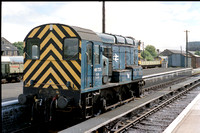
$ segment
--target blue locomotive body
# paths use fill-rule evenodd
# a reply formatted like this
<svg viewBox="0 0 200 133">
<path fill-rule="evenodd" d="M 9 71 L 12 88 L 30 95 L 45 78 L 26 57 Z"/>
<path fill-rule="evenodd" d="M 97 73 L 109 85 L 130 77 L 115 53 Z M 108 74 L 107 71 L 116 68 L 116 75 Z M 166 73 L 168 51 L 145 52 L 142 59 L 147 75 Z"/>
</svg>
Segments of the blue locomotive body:
<svg viewBox="0 0 200 133">
<path fill-rule="evenodd" d="M 31 112 L 44 110 L 50 108 L 50 113 L 47 115 L 52 115 L 53 108 L 64 110 L 78 108 L 81 112 L 82 116 L 86 118 L 92 116 L 100 110 L 105 110 L 112 107 L 118 103 L 124 103 L 121 101 L 133 100 L 134 96 L 139 96 L 141 93 L 141 87 L 143 83 L 142 76 L 142 68 L 138 64 L 138 43 L 134 38 L 102 33 L 96 33 L 91 30 L 78 27 L 61 24 L 49 24 L 41 25 L 32 29 L 26 37 L 24 41 L 25 46 L 24 51 L 24 74 L 23 79 L 24 83 L 23 94 L 19 95 L 18 99 L 21 104 L 31 104 Z"/>
<path fill-rule="evenodd" d="M 81 67 L 82 65 L 81 74 L 82 72 L 81 79 L 81 93 L 84 93 L 94 91 L 101 89 L 104 89 L 107 84 L 112 83 L 116 83 L 121 84 L 134 82 L 134 81 L 138 82 L 138 80 L 142 80 L 142 67 L 138 66 L 138 54 L 137 43 L 134 39 L 115 35 L 99 33 L 97 33 L 97 36 L 102 40 L 100 41 L 82 41 L 82 62 Z"/>
</svg>

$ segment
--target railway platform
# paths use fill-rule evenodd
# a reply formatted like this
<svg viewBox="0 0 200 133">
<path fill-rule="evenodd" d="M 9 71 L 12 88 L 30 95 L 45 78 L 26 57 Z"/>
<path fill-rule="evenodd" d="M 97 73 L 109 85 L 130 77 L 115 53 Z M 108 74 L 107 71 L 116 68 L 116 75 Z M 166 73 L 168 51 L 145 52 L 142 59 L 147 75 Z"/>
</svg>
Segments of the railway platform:
<svg viewBox="0 0 200 133">
<path fill-rule="evenodd" d="M 146 105 L 152 101 L 156 101 L 155 100 L 160 98 L 165 95 L 175 91 L 181 87 L 184 86 L 186 86 L 200 79 L 199 77 L 195 77 L 197 78 L 192 78 L 188 80 L 183 83 L 179 83 L 175 85 L 172 85 L 169 89 L 168 87 L 162 90 L 152 94 L 147 97 L 144 97 L 131 102 L 124 105 L 108 112 L 103 114 L 87 120 L 74 126 L 68 128 L 59 132 L 60 133 L 69 133 L 67 132 L 74 133 L 88 133 L 93 131 L 107 124 L 112 121 L 116 120 L 122 116 L 123 116 L 135 110 L 145 106 Z"/>
<path fill-rule="evenodd" d="M 200 94 L 198 94 L 194 100 L 186 107 L 172 123 L 167 127 L 163 133 L 199 133 L 200 131 Z"/>
</svg>

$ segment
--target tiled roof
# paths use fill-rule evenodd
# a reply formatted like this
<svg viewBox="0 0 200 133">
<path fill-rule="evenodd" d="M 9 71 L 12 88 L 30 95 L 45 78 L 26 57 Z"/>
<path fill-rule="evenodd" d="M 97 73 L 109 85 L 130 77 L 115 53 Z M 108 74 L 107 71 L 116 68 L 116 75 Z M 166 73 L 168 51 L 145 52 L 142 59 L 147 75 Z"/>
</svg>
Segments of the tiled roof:
<svg viewBox="0 0 200 133">
<path fill-rule="evenodd" d="M 1 51 L 18 51 L 17 46 L 16 48 L 13 44 L 12 46 L 12 43 L 11 43 L 6 39 L 3 37 L 1 37 Z"/>
</svg>

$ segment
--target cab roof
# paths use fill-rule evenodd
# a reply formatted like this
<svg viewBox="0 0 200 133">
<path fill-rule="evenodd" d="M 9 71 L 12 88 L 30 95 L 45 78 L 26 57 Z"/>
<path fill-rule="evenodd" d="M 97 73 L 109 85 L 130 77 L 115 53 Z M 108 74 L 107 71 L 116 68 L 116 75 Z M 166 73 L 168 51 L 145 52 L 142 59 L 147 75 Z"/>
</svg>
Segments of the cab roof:
<svg viewBox="0 0 200 133">
<path fill-rule="evenodd" d="M 50 25 L 57 25 L 58 27 L 61 26 L 65 26 L 70 28 L 74 33 L 75 34 L 76 34 L 79 39 L 84 40 L 95 41 L 102 42 L 102 41 L 96 33 L 91 30 L 75 26 L 71 26 L 63 24 L 55 23 L 48 23 L 50 24 L 46 24 L 38 26 L 34 28 L 29 32 L 24 40 L 25 42 L 27 38 L 28 40 L 28 36 L 32 33 L 33 30 L 40 27 L 44 27 L 48 25 L 51 27 Z M 61 31 L 63 30 L 61 29 L 60 29 Z M 49 30 L 51 29 L 50 27 Z M 38 31 L 39 33 L 39 30 Z"/>
</svg>

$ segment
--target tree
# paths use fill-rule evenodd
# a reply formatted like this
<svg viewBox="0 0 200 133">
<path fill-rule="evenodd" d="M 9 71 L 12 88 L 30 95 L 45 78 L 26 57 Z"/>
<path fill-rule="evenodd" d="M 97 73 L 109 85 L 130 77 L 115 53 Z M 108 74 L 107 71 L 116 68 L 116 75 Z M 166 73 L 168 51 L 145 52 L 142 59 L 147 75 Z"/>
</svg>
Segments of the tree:
<svg viewBox="0 0 200 133">
<path fill-rule="evenodd" d="M 19 51 L 19 55 L 22 56 L 24 51 L 24 49 L 23 42 L 17 41 L 19 42 L 14 42 L 13 45 L 16 46 Z"/>
<path fill-rule="evenodd" d="M 147 45 L 145 48 L 145 50 L 149 52 L 154 59 L 157 55 L 156 48 L 152 45 Z"/>
<path fill-rule="evenodd" d="M 154 59 L 157 55 L 156 48 L 152 45 L 147 45 L 145 48 L 145 50 L 141 52 L 141 57 L 146 60 L 149 61 L 153 61 Z"/>
<path fill-rule="evenodd" d="M 149 52 L 149 50 L 148 52 L 145 48 L 145 50 L 141 52 L 141 54 L 142 58 L 148 61 L 153 61 L 153 57 L 152 56 Z"/>
<path fill-rule="evenodd" d="M 199 55 L 200 57 L 200 51 L 195 51 L 195 55 Z"/>
</svg>

